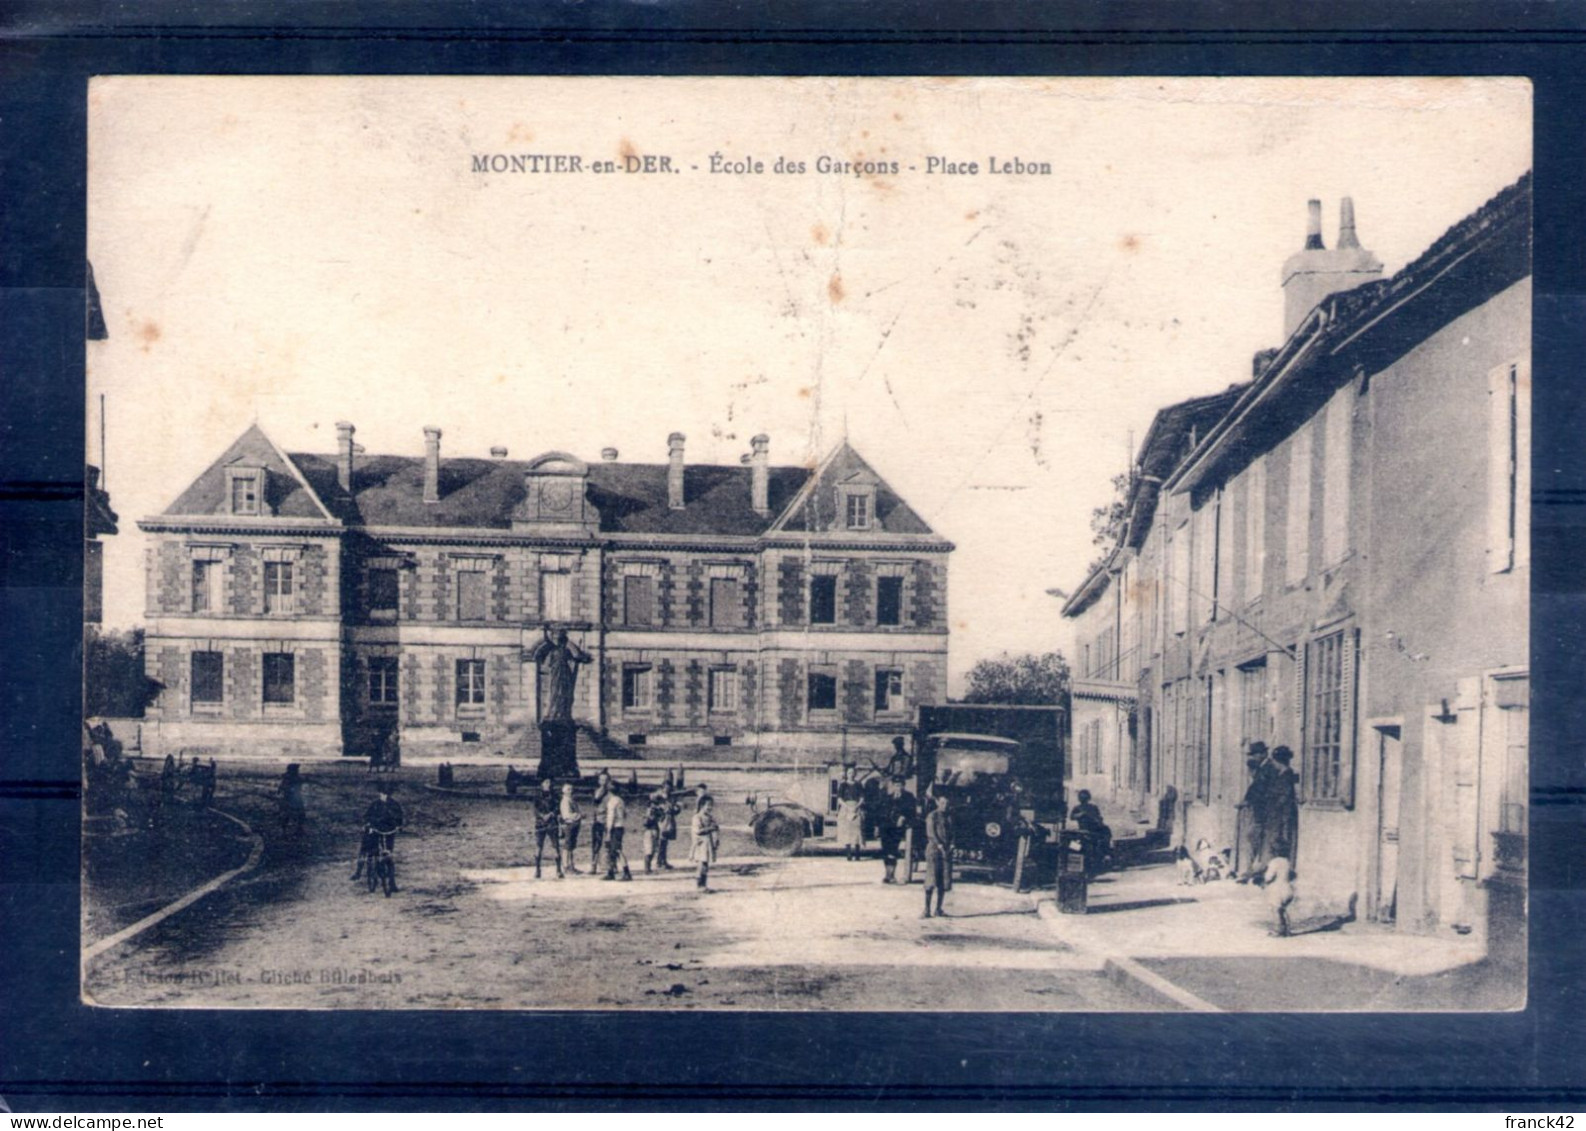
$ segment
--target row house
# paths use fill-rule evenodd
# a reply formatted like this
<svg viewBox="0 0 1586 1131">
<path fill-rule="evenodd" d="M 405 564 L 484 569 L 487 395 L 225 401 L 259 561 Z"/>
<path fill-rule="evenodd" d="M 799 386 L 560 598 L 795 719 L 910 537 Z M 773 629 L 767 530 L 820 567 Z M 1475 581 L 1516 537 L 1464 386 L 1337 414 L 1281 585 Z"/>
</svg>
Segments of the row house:
<svg viewBox="0 0 1586 1131">
<path fill-rule="evenodd" d="M 1285 745 L 1295 751 L 1301 805 L 1296 864 L 1311 900 L 1410 930 L 1513 938 L 1523 917 L 1528 765 L 1531 180 L 1529 174 L 1454 227 L 1391 279 L 1357 241 L 1350 202 L 1343 202 L 1337 248 L 1323 246 L 1319 204 L 1312 202 L 1307 245 L 1285 265 L 1286 342 L 1256 356 L 1252 382 L 1160 412 L 1136 464 L 1120 543 L 1064 606 L 1082 645 L 1118 639 L 1099 653 L 1111 666 L 1076 680 L 1075 728 L 1082 726 L 1080 692 L 1111 703 L 1119 724 L 1096 740 L 1088 767 L 1117 805 L 1138 807 L 1173 791 L 1183 843 L 1238 844 L 1250 744 Z"/>
<path fill-rule="evenodd" d="M 534 648 L 559 628 L 593 658 L 580 672 L 575 705 L 584 753 L 625 753 L 654 747 L 727 758 L 817 758 L 886 748 L 919 706 L 946 700 L 948 542 L 935 533 L 845 440 L 816 467 L 771 466 L 766 436 L 735 466 L 687 464 L 682 434 L 669 436 L 667 463 L 629 464 L 608 448 L 596 464 L 553 450 L 524 463 L 495 448 L 489 459 L 441 459 L 441 430 L 426 428 L 424 456 L 369 455 L 343 422 L 333 456 L 284 452 L 252 426 L 164 512 L 139 523 L 148 536 L 146 668 L 161 688 L 148 728 L 155 744 L 238 753 L 367 752 L 395 735 L 405 749 L 457 753 L 479 746 L 533 756 L 544 702 Z"/>
</svg>

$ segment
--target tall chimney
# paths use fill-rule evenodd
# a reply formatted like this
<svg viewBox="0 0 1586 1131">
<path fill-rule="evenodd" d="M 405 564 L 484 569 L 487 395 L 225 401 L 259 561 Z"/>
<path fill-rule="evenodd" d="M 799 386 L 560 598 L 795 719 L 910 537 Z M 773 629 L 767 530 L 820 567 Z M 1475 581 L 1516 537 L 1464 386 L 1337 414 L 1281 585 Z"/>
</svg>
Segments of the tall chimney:
<svg viewBox="0 0 1586 1131">
<path fill-rule="evenodd" d="M 1325 250 L 1321 232 L 1321 220 L 1322 216 L 1321 203 L 1320 199 L 1310 199 L 1307 204 L 1308 216 L 1306 240 L 1304 246 L 1304 250 Z"/>
<path fill-rule="evenodd" d="M 425 439 L 425 458 L 423 492 L 423 502 L 428 503 L 438 503 L 440 498 L 439 483 L 441 429 L 431 426 L 423 428 Z"/>
<path fill-rule="evenodd" d="M 1340 226 L 1337 246 L 1339 250 L 1357 249 L 1360 247 L 1355 228 L 1354 208 L 1352 198 L 1346 196 L 1341 199 L 1340 208 Z"/>
<path fill-rule="evenodd" d="M 751 476 L 751 497 L 753 511 L 762 516 L 769 513 L 769 437 L 763 433 L 752 437 Z"/>
<path fill-rule="evenodd" d="M 668 487 L 669 505 L 671 509 L 681 509 L 685 506 L 684 483 L 684 447 L 686 438 L 681 432 L 673 432 L 668 436 L 669 452 Z"/>
<path fill-rule="evenodd" d="M 1321 206 L 1318 200 L 1308 201 L 1307 234 L 1303 249 L 1288 258 L 1283 265 L 1282 280 L 1285 302 L 1283 335 L 1285 340 L 1291 337 L 1317 306 L 1330 295 L 1349 290 L 1381 277 L 1383 265 L 1374 255 L 1360 246 L 1355 228 L 1353 203 L 1348 197 L 1341 201 L 1339 238 L 1334 249 L 1327 250 L 1321 236 Z"/>
<path fill-rule="evenodd" d="M 351 493 L 352 487 L 354 456 L 355 445 L 353 439 L 355 427 L 349 422 L 339 420 L 336 424 L 338 453 L 337 461 L 338 481 L 343 492 Z"/>
</svg>

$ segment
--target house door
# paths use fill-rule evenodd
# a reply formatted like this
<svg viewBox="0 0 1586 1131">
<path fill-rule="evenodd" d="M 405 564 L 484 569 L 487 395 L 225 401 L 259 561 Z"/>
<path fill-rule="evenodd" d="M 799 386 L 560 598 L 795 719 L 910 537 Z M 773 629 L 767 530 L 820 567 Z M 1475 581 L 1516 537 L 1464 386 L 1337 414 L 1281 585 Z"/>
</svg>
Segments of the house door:
<svg viewBox="0 0 1586 1131">
<path fill-rule="evenodd" d="M 1402 770 L 1402 745 L 1400 728 L 1397 724 L 1376 726 L 1378 750 L 1378 789 L 1376 853 L 1377 863 L 1371 913 L 1371 917 L 1381 922 L 1392 922 L 1396 920 L 1399 850 L 1400 792 Z"/>
</svg>

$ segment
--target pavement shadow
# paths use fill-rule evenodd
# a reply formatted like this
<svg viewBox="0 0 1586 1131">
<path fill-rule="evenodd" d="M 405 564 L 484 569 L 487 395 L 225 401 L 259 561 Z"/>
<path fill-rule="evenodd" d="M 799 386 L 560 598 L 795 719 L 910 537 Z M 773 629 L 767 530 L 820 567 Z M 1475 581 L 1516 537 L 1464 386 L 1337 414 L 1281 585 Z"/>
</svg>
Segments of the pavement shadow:
<svg viewBox="0 0 1586 1131">
<path fill-rule="evenodd" d="M 1009 908 L 994 911 L 972 912 L 949 912 L 943 917 L 955 919 L 975 919 L 992 917 L 1029 916 L 1037 914 L 1034 908 Z"/>
<path fill-rule="evenodd" d="M 1177 904 L 1193 904 L 1200 901 L 1192 897 L 1169 897 L 1119 902 L 1087 907 L 1087 913 L 1091 915 L 1144 909 Z"/>
</svg>

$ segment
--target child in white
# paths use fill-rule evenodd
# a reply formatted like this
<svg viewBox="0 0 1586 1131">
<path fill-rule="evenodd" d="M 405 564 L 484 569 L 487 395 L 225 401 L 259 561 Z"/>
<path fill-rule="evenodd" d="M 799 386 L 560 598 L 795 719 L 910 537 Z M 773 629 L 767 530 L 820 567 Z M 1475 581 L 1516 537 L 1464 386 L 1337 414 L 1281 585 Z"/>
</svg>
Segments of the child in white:
<svg viewBox="0 0 1586 1131">
<path fill-rule="evenodd" d="M 1273 909 L 1277 920 L 1277 927 L 1272 933 L 1283 938 L 1291 935 L 1288 910 L 1295 897 L 1293 882 L 1294 875 L 1290 860 L 1290 850 L 1286 844 L 1280 843 L 1274 847 L 1274 855 L 1268 863 L 1263 879 L 1264 888 L 1270 905 Z"/>
<path fill-rule="evenodd" d="M 709 867 L 716 857 L 719 840 L 719 826 L 714 815 L 713 799 L 706 795 L 701 798 L 698 809 L 692 819 L 691 829 L 693 841 L 689 857 L 698 864 L 696 883 L 699 889 L 708 891 L 708 877 Z"/>
</svg>

